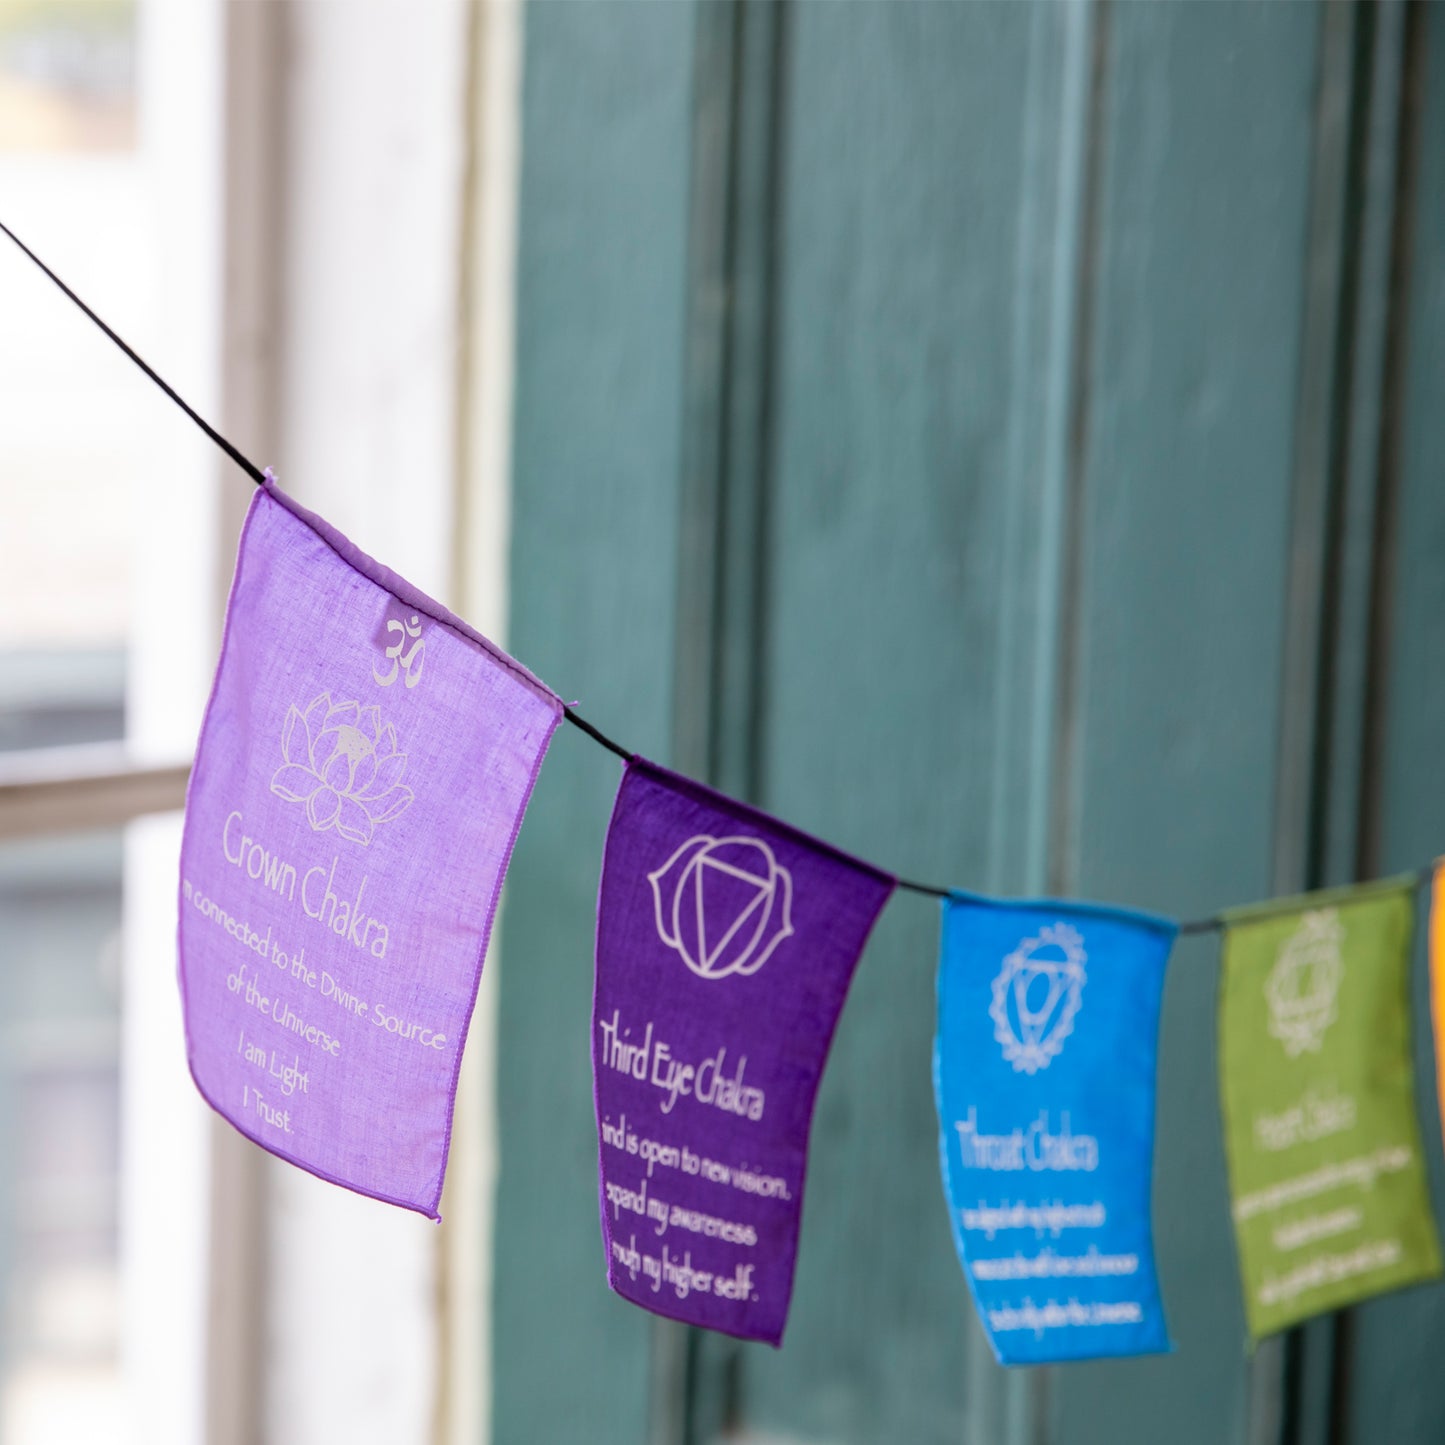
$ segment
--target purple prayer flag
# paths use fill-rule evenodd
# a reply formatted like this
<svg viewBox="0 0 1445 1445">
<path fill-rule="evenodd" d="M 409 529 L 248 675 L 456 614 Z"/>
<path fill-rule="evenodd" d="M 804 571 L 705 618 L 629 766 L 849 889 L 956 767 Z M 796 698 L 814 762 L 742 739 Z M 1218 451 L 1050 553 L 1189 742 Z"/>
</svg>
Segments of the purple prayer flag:
<svg viewBox="0 0 1445 1445">
<path fill-rule="evenodd" d="M 599 1142 L 600 1207 L 609 1283 L 620 1295 L 658 1314 L 745 1338 L 781 1342 L 794 1275 L 810 1127 L 818 1084 L 848 987 L 871 928 L 895 886 L 893 878 L 745 805 L 638 758 L 626 766 L 607 837 L 599 899 L 592 1047 Z"/>
<path fill-rule="evenodd" d="M 180 979 L 191 1073 L 206 1102 L 253 1142 L 324 1179 L 437 1219 L 460 1061 L 500 887 L 524 809 L 563 706 L 555 694 L 466 624 L 363 553 L 268 482 L 255 497 L 245 523 L 217 670 L 188 790 L 181 860 L 179 931 Z"/>
</svg>

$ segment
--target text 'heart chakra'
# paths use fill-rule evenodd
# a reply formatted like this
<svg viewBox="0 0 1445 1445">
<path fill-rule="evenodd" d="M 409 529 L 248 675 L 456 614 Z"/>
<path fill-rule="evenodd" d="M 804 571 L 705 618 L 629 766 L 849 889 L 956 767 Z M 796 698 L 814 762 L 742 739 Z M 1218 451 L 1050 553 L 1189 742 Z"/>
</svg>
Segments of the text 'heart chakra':
<svg viewBox="0 0 1445 1445">
<path fill-rule="evenodd" d="M 1031 1075 L 1045 1067 L 1060 1053 L 1080 1006 L 1084 983 L 1086 955 L 1081 935 L 1068 924 L 1045 926 L 1036 937 L 1023 940 L 1006 958 L 992 985 L 992 1002 L 989 1010 L 1004 1057 L 1017 1070 Z"/>
<path fill-rule="evenodd" d="M 682 957 L 689 969 L 704 979 L 756 974 L 782 940 L 791 935 L 792 880 L 788 869 L 778 864 L 766 842 L 737 835 L 721 838 L 698 834 L 681 845 L 661 868 L 648 875 L 653 892 L 659 938 Z"/>
</svg>

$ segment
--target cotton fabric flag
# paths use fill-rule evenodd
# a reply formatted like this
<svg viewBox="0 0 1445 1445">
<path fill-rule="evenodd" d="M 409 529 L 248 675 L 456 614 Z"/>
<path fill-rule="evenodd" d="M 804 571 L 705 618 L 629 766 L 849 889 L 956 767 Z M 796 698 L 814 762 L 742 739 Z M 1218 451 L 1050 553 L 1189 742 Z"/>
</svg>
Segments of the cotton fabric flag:
<svg viewBox="0 0 1445 1445">
<path fill-rule="evenodd" d="M 1440 1273 L 1440 1252 L 1422 1164 L 1410 1046 L 1408 973 L 1413 927 L 1415 878 L 1411 876 L 1231 913 L 1226 918 L 1219 1010 L 1220 1087 L 1233 1213 L 1249 1332 L 1256 1339 L 1310 1317 Z"/>
<path fill-rule="evenodd" d="M 638 758 L 626 766 L 608 833 L 599 897 L 592 1043 L 599 1146 L 600 1207 L 609 1283 L 620 1295 L 658 1314 L 746 1338 L 780 1343 L 792 1289 L 813 1103 L 838 1016 L 861 951 L 895 883 L 890 877 L 762 813 Z"/>
<path fill-rule="evenodd" d="M 179 958 L 189 1064 L 198 1089 L 216 1111 L 263 1148 L 329 1181 L 436 1218 L 447 1156 L 458 1069 L 503 874 L 545 750 L 563 712 L 559 698 L 504 653 L 283 494 L 269 481 L 254 497 L 244 528 L 217 670 L 188 790 L 181 863 Z"/>
<path fill-rule="evenodd" d="M 1438 864 L 1432 871 L 1430 888 L 1429 955 L 1431 1006 L 1436 1067 L 1436 1082 L 1440 1121 L 1445 1127 L 1445 869 Z"/>
<path fill-rule="evenodd" d="M 944 901 L 934 1066 L 942 1168 L 954 1239 L 987 1336 L 1001 1364 L 1031 1364 L 1162 1351 L 1170 1347 L 1159 1295 L 1150 1214 L 1159 1014 L 1163 977 L 1177 925 L 1152 915 L 1051 899 L 1016 904 L 956 893 Z"/>
</svg>

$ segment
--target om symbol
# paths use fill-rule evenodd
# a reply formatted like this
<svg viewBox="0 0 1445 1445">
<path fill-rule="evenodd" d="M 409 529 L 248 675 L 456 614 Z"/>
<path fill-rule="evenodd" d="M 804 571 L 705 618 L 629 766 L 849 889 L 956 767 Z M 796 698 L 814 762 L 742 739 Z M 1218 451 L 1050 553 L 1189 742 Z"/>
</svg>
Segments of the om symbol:
<svg viewBox="0 0 1445 1445">
<path fill-rule="evenodd" d="M 408 622 L 392 618 L 386 624 L 387 633 L 396 634 L 396 640 L 385 648 L 385 656 L 391 660 L 390 672 L 385 674 L 379 670 L 377 664 L 373 665 L 373 679 L 382 686 L 390 686 L 397 680 L 399 673 L 404 674 L 404 684 L 409 689 L 415 687 L 421 678 L 424 644 L 421 638 L 422 629 L 419 615 L 413 614 Z"/>
</svg>

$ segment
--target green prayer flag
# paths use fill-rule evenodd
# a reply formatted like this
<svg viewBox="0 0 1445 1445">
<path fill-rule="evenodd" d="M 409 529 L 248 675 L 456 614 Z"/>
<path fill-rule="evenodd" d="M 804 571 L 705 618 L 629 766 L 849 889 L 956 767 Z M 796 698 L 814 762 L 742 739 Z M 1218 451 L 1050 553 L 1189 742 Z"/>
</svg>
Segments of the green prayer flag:
<svg viewBox="0 0 1445 1445">
<path fill-rule="evenodd" d="M 1440 1249 L 1426 1184 L 1414 1094 L 1408 986 L 1416 879 L 1410 877 L 1308 896 L 1292 906 L 1267 905 L 1226 915 L 1219 1002 L 1220 1088 L 1232 1205 L 1249 1330 L 1256 1339 L 1304 1319 L 1441 1273 Z"/>
</svg>

